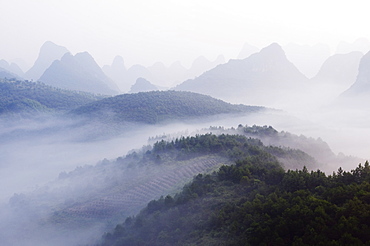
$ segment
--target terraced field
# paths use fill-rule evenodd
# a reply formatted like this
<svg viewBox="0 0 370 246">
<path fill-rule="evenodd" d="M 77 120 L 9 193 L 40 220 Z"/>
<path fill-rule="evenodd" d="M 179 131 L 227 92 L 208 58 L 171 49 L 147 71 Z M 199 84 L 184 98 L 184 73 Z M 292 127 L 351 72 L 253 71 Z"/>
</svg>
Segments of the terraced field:
<svg viewBox="0 0 370 246">
<path fill-rule="evenodd" d="M 200 173 L 205 173 L 214 171 L 222 165 L 233 164 L 227 159 L 216 155 L 199 157 L 184 161 L 179 161 L 164 163 L 158 166 L 146 166 L 141 168 L 140 172 L 136 169 L 131 171 L 127 170 L 120 183 L 114 182 L 115 186 L 110 185 L 97 193 L 92 198 L 85 201 L 76 203 L 61 210 L 58 214 L 59 220 L 62 216 L 65 220 L 69 218 L 102 219 L 107 219 L 118 216 L 123 218 L 135 214 L 147 205 L 148 202 L 154 199 L 158 199 L 161 195 L 173 194 L 180 189 L 196 175 Z M 91 191 L 93 195 L 95 191 Z"/>
</svg>

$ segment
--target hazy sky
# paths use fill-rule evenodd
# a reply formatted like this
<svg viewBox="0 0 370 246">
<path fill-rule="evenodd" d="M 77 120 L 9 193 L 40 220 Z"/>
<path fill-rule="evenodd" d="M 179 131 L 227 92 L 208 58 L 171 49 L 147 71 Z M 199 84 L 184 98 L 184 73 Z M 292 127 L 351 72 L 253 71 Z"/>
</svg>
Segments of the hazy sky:
<svg viewBox="0 0 370 246">
<path fill-rule="evenodd" d="M 229 0 L 225 1 L 211 0 L 188 0 L 184 1 L 170 0 L 62 0 L 0 0 L 0 59 L 10 60 L 22 57 L 30 66 L 34 62 L 43 43 L 48 40 L 68 48 L 72 53 L 89 51 L 100 65 L 111 64 L 115 55 L 122 55 L 127 66 L 138 63 L 148 66 L 157 61 L 161 61 L 168 65 L 177 60 L 188 67 L 195 58 L 202 55 L 213 61 L 219 54 L 223 54 L 228 58 L 236 58 L 244 43 L 248 43 L 261 48 L 273 42 L 277 42 L 283 45 L 291 42 L 311 45 L 321 42 L 329 44 L 334 50 L 339 41 L 354 42 L 357 38 L 364 37 L 370 39 L 370 16 L 368 12 L 368 1 L 319 1 L 315 0 L 305 1 L 273 0 L 247 1 Z"/>
</svg>

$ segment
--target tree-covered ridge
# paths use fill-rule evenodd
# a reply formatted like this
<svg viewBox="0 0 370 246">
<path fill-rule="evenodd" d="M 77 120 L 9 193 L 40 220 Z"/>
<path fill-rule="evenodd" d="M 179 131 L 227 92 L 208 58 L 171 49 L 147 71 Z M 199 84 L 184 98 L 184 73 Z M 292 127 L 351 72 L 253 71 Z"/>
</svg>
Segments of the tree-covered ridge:
<svg viewBox="0 0 370 246">
<path fill-rule="evenodd" d="M 248 156 L 259 148 L 277 158 L 277 159 L 287 170 L 286 166 L 296 168 L 306 166 L 312 169 L 317 167 L 318 165 L 317 161 L 312 157 L 306 153 L 298 149 L 294 149 L 285 147 L 269 146 L 265 146 L 260 139 L 248 137 L 240 134 L 223 134 L 216 135 L 212 133 L 208 133 L 206 134 L 200 134 L 193 136 L 177 138 L 171 141 L 163 141 L 165 140 L 157 141 L 153 146 L 153 153 L 160 154 L 163 152 L 168 154 L 173 150 L 177 150 L 177 158 L 187 158 L 201 154 L 214 154 L 216 153 L 220 155 L 225 156 L 234 161 L 242 159 Z M 273 129 L 271 126 L 269 129 Z"/>
<path fill-rule="evenodd" d="M 219 127 L 211 127 L 202 131 L 211 132 L 215 134 L 239 134 L 248 137 L 257 138 L 261 140 L 264 145 L 282 147 L 303 151 L 312 157 L 316 159 L 316 164 L 312 166 L 307 163 L 305 164 L 309 170 L 314 170 L 318 168 L 330 172 L 340 166 L 350 169 L 354 163 L 364 162 L 364 159 L 352 156 L 347 156 L 342 153 L 336 154 L 332 151 L 328 144 L 320 138 L 315 139 L 311 137 L 307 137 L 303 135 L 298 135 L 284 131 L 278 131 L 271 126 L 245 125 L 240 124 L 236 127 L 229 128 Z M 287 159 L 283 161 L 285 169 L 295 169 L 297 164 Z"/>
<path fill-rule="evenodd" d="M 32 219 L 37 227 L 44 222 L 46 227 L 50 225 L 56 226 L 66 233 L 71 230 L 93 228 L 96 224 L 105 225 L 111 230 L 117 223 L 121 223 L 126 217 L 135 215 L 152 200 L 168 194 L 173 195 L 181 190 L 185 183 L 191 182 L 192 178 L 200 173 L 206 174 L 216 171 L 223 165 L 222 171 L 229 172 L 225 168 L 237 160 L 248 158 L 254 159 L 258 157 L 271 165 L 277 165 L 277 160 L 274 155 L 280 155 L 284 153 L 296 159 L 297 165 L 301 167 L 305 163 L 291 150 L 268 147 L 264 146 L 260 140 L 239 135 L 215 134 L 206 134 L 187 137 L 182 137 L 169 141 L 159 141 L 152 146 L 145 146 L 140 150 L 133 151 L 112 161 L 104 160 L 96 165 L 80 167 L 69 173 L 64 172 L 60 174 L 58 179 L 43 186 L 31 193 L 14 195 L 10 200 L 10 205 L 14 211 L 21 210 L 26 214 L 37 211 L 39 215 Z M 234 176 L 240 178 L 240 172 L 236 171 Z"/>
<path fill-rule="evenodd" d="M 263 109 L 264 107 L 240 105 L 233 105 L 211 97 L 195 93 L 188 92 L 168 91 L 153 91 L 149 92 L 143 92 L 132 94 L 124 94 L 113 97 L 103 99 L 83 106 L 72 111 L 73 114 L 96 118 L 104 120 L 120 122 L 125 121 L 132 121 L 153 124 L 169 120 L 184 120 L 193 118 L 210 116 L 220 114 L 247 113 L 256 112 Z"/>
<path fill-rule="evenodd" d="M 53 110 L 69 110 L 102 98 L 89 93 L 65 90 L 49 86 L 39 82 L 34 82 L 18 80 L 0 79 L 0 113 L 16 113 L 20 112 L 24 113 L 41 112 Z"/>
<path fill-rule="evenodd" d="M 259 148 L 255 153 L 242 160 L 237 161 L 235 165 L 221 167 L 219 171 L 210 175 L 199 175 L 194 178 L 193 182 L 185 186 L 182 192 L 174 196 L 167 196 L 158 200 L 151 201 L 145 209 L 136 216 L 127 218 L 123 224 L 117 225 L 113 233 L 106 234 L 101 245 L 247 245 L 370 245 L 370 237 L 368 233 L 370 227 L 370 167 L 368 162 L 348 172 L 344 171 L 340 168 L 337 173 L 327 176 L 319 170 L 309 172 L 305 167 L 301 170 L 289 170 L 285 172 L 271 155 Z"/>
</svg>

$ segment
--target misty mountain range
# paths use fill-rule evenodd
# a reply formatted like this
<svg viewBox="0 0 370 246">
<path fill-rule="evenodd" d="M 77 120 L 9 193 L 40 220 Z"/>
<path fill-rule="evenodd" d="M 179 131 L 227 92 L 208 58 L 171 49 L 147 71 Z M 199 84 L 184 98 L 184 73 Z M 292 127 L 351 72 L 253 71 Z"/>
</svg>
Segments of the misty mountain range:
<svg viewBox="0 0 370 246">
<path fill-rule="evenodd" d="M 188 80 L 174 88 L 177 90 L 191 91 L 209 95 L 228 101 L 233 101 L 233 99 L 242 98 L 248 104 L 272 106 L 277 100 L 282 100 L 281 95 L 286 93 L 295 96 L 295 92 L 308 85 L 308 79 L 287 59 L 281 46 L 275 43 L 267 47 L 243 60 L 230 60 L 227 64 L 220 65 L 213 69 L 204 73 L 200 76 L 192 80 Z M 285 98 L 286 99 L 291 101 L 291 99 Z"/>
<path fill-rule="evenodd" d="M 273 44 L 261 50 L 249 44 L 244 45 L 238 56 L 239 59 L 226 62 L 224 57 L 220 56 L 212 62 L 201 56 L 193 62 L 191 68 L 187 69 L 178 61 L 167 67 L 162 63 L 158 62 L 147 68 L 138 64 L 126 69 L 123 58 L 119 56 L 115 57 L 112 64 L 99 67 L 91 56 L 86 52 L 74 55 L 67 55 L 68 49 L 48 41 L 41 47 L 39 55 L 34 65 L 25 73 L 14 63 L 9 64 L 4 60 L 0 60 L 1 78 L 24 78 L 35 81 L 39 80 L 47 84 L 65 89 L 86 91 L 99 94 L 115 95 L 124 92 L 132 92 L 147 91 L 148 87 L 142 89 L 136 83 L 138 78 L 142 78 L 154 85 L 151 90 L 165 89 L 187 90 L 207 94 L 222 99 L 232 101 L 238 95 L 232 95 L 233 91 L 238 87 L 237 94 L 244 95 L 245 99 L 242 103 L 263 105 L 282 100 L 278 91 L 288 87 L 291 91 L 297 86 L 299 91 L 305 90 L 302 84 L 320 85 L 325 84 L 325 89 L 334 91 L 336 96 L 350 87 L 354 82 L 358 72 L 358 63 L 363 54 L 370 45 L 366 40 L 360 39 L 353 44 L 341 43 L 337 50 L 338 54 L 330 55 L 328 47 L 322 44 L 313 46 L 302 46 L 290 44 L 283 47 Z M 261 93 L 261 88 L 267 85 L 275 92 L 277 86 L 278 92 L 271 94 L 268 90 L 264 92 L 264 99 L 255 95 Z M 275 57 L 275 66 L 268 60 L 262 59 L 264 52 L 266 57 Z M 212 91 L 207 88 L 212 84 Z M 133 85 L 135 90 L 130 91 Z M 350 50 L 362 50 L 352 52 Z M 283 97 L 283 101 L 289 101 Z M 218 64 L 223 66 L 217 68 Z M 271 48 L 275 45 L 275 50 Z"/>
<path fill-rule="evenodd" d="M 301 200 L 300 204 L 312 203 L 327 204 L 321 197 L 328 184 L 347 184 L 352 177 L 355 184 L 359 178 L 355 172 L 347 173 L 337 167 L 353 167 L 364 159 L 339 153 L 340 148 L 332 149 L 331 144 L 343 144 L 349 152 L 346 135 L 354 133 L 333 115 L 325 103 L 339 110 L 340 116 L 358 124 L 359 119 L 342 113 L 346 107 L 366 110 L 370 86 L 370 52 L 353 51 L 329 55 L 325 46 L 280 46 L 276 42 L 262 49 L 245 44 L 237 59 L 227 61 L 220 55 L 213 63 L 202 57 L 196 59 L 190 69 L 186 69 L 178 61 L 167 67 L 161 62 L 149 67 L 138 65 L 126 68 L 122 57 L 116 56 L 112 64 L 101 68 L 87 51 L 72 55 L 66 48 L 47 42 L 42 47 L 38 58 L 33 67 L 25 73 L 14 63 L 0 62 L 0 103 L 0 186 L 5 187 L 0 200 L 0 239 L 8 245 L 97 245 L 102 236 L 104 245 L 110 245 L 123 234 L 123 222 L 128 229 L 134 220 L 133 229 L 145 234 L 147 220 L 139 210 L 155 212 L 152 223 L 165 212 L 158 203 L 171 208 L 176 203 L 183 204 L 199 202 L 198 197 L 208 194 L 205 199 L 215 205 L 202 207 L 203 216 L 212 212 L 210 226 L 225 224 L 222 219 L 233 212 L 229 209 L 235 200 L 245 207 L 270 199 L 272 205 L 277 202 L 267 185 L 283 185 L 287 195 L 292 189 L 309 185 L 316 195 Z M 283 105 L 292 105 L 308 115 L 309 121 L 300 119 L 295 115 L 279 109 Z M 310 103 L 320 106 L 326 117 L 316 123 L 316 115 L 307 110 Z M 169 236 L 164 228 L 156 237 L 160 245 L 173 245 L 166 241 Z M 367 201 L 367 184 L 355 194 Z M 188 228 L 190 235 L 207 236 L 200 229 Z M 231 202 L 220 210 L 220 196 Z M 334 135 L 330 145 L 318 137 Z M 301 62 L 304 56 L 316 65 L 309 68 L 307 62 Z M 355 138 L 356 148 L 368 148 Z M 287 132 L 268 126 L 272 121 Z M 315 214 L 320 217 L 326 210 L 314 209 Z M 212 232 L 211 240 L 216 240 L 220 232 Z M 368 138 L 364 127 L 359 130 L 362 136 Z M 369 165 L 357 169 L 369 173 Z M 332 176 L 326 177 L 322 170 L 332 172 Z M 173 235 L 181 235 L 181 231 L 174 228 Z M 367 48 L 362 39 L 357 45 Z M 342 50 L 349 49 L 348 45 L 342 44 Z M 250 217 L 258 217 L 261 213 L 253 213 Z M 338 196 L 336 201 L 344 201 L 342 196 Z M 227 222 L 231 224 L 238 219 L 233 218 Z M 246 198 L 245 193 L 257 197 Z M 296 130 L 296 134 L 290 133 L 290 129 Z M 343 189 L 354 186 L 342 185 Z M 195 176 L 194 182 L 187 184 Z M 183 192 L 176 194 L 183 187 Z M 301 195 L 310 193 L 306 190 Z"/>
</svg>

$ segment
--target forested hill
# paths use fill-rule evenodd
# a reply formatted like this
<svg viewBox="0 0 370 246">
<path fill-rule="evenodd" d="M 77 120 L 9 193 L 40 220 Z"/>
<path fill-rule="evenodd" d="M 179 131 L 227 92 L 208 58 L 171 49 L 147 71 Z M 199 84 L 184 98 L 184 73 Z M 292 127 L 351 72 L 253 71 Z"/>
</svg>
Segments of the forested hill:
<svg viewBox="0 0 370 246">
<path fill-rule="evenodd" d="M 210 175 L 199 175 L 194 178 L 193 182 L 185 186 L 182 192 L 173 197 L 168 195 L 157 200 L 151 201 L 143 211 L 134 217 L 128 217 L 123 224 L 117 225 L 113 233 L 104 234 L 102 245 L 131 245 L 149 246 L 164 245 L 347 245 L 370 245 L 370 226 L 370 167 L 368 162 L 349 172 L 345 172 L 340 168 L 337 173 L 327 176 L 319 170 L 310 172 L 306 169 L 284 171 L 274 158 L 261 149 L 255 148 L 247 158 L 237 161 L 235 165 L 229 166 L 222 166 L 218 172 Z"/>
<path fill-rule="evenodd" d="M 179 191 L 184 184 L 190 182 L 192 178 L 200 173 L 211 173 L 219 169 L 222 165 L 229 166 L 235 161 L 247 158 L 258 159 L 273 166 L 277 165 L 277 159 L 294 159 L 298 166 L 312 165 L 313 158 L 300 151 L 264 146 L 260 140 L 237 135 L 220 135 L 207 134 L 190 137 L 181 137 L 169 142 L 163 141 L 156 142 L 153 147 L 147 146 L 111 161 L 105 160 L 94 166 L 86 165 L 68 173 L 62 172 L 57 179 L 42 186 L 33 192 L 22 194 L 15 194 L 10 200 L 10 205 L 17 216 L 21 210 L 24 218 L 33 222 L 26 230 L 23 223 L 15 223 L 14 227 L 20 228 L 23 238 L 33 237 L 31 227 L 40 227 L 42 232 L 53 226 L 65 236 L 71 238 L 77 234 L 79 239 L 83 231 L 105 225 L 95 239 L 99 240 L 104 231 L 113 230 L 116 224 L 124 221 L 127 216 L 135 215 L 152 200 L 168 194 L 172 195 Z M 86 245 L 82 242 L 68 245 Z"/>
<path fill-rule="evenodd" d="M 265 108 L 256 106 L 236 105 L 230 104 L 220 100 L 204 95 L 190 92 L 174 91 L 153 91 L 149 92 L 144 92 L 133 94 L 125 94 L 103 99 L 80 107 L 70 112 L 75 115 L 79 115 L 91 118 L 96 118 L 104 120 L 109 120 L 118 122 L 127 121 L 141 122 L 148 124 L 153 124 L 169 120 L 198 118 L 220 114 L 247 113 L 256 112 Z"/>
<path fill-rule="evenodd" d="M 39 82 L 35 82 L 16 80 L 0 79 L 0 114 L 9 113 L 22 113 L 31 114 L 36 112 L 40 112 L 60 110 L 69 110 L 102 98 L 89 93 L 65 90 L 48 86 Z"/>
</svg>

